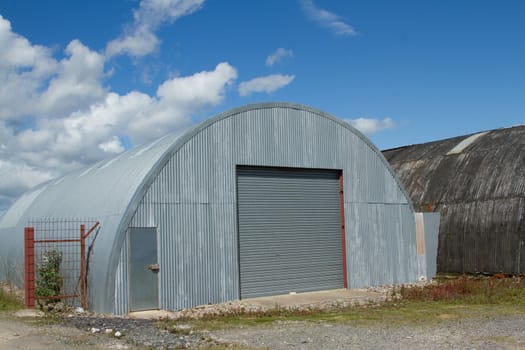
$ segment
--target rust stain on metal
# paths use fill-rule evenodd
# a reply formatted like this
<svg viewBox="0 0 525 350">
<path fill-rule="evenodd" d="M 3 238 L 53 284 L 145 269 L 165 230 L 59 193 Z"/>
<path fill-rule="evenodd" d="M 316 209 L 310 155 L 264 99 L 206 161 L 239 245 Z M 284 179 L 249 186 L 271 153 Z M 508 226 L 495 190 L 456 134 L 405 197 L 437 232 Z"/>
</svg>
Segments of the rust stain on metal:
<svg viewBox="0 0 525 350">
<path fill-rule="evenodd" d="M 424 221 L 423 216 L 420 212 L 415 214 L 416 228 L 416 253 L 419 255 L 424 255 L 425 253 L 425 236 Z"/>
</svg>

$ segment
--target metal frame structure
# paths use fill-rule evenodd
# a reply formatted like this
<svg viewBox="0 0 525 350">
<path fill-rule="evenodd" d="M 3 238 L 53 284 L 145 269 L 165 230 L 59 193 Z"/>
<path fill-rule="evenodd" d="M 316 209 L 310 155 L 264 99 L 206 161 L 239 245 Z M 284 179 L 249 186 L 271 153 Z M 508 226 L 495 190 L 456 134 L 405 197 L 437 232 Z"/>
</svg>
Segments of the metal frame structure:
<svg viewBox="0 0 525 350">
<path fill-rule="evenodd" d="M 7 243 L 0 247 L 0 256 L 5 256 L 10 267 L 22 263 L 24 241 L 20 234 L 29 217 L 95 217 L 105 224 L 98 238 L 88 278 L 88 303 L 97 312 L 124 314 L 130 311 L 129 269 L 129 227 L 158 227 L 159 307 L 163 309 L 178 309 L 238 299 L 239 295 L 236 215 L 237 205 L 235 176 L 236 166 L 277 167 L 340 170 L 341 231 L 345 262 L 345 280 L 348 288 L 385 284 L 414 282 L 425 272 L 418 269 L 414 212 L 410 199 L 380 151 L 362 134 L 345 122 L 317 109 L 291 103 L 266 103 L 246 106 L 228 111 L 188 129 L 171 134 L 37 187 L 24 195 L 13 205 L 0 222 L 0 240 Z M 0 270 L 0 279 L 8 275 Z"/>
<path fill-rule="evenodd" d="M 98 221 L 93 224 L 86 233 L 86 224 L 80 224 L 78 230 L 79 234 L 79 238 L 59 238 L 64 236 L 64 230 L 71 231 L 71 224 L 75 225 L 81 221 L 77 220 L 51 219 L 45 219 L 44 222 L 48 226 L 53 228 L 47 232 L 47 237 L 59 237 L 57 238 L 49 238 L 35 239 L 35 225 L 38 237 L 42 236 L 39 221 L 31 221 L 32 226 L 24 228 L 25 276 L 25 305 L 29 308 L 34 308 L 36 300 L 47 300 L 80 299 L 80 304 L 84 309 L 88 309 L 87 296 L 87 274 L 86 251 L 86 239 L 101 225 Z M 43 263 L 43 258 L 48 250 L 49 251 L 48 245 L 53 244 L 52 250 L 58 248 L 60 253 L 67 251 L 71 251 L 70 245 L 78 243 L 79 253 L 75 253 L 76 249 L 73 249 L 73 253 L 68 254 L 70 259 L 66 263 L 73 266 L 73 276 L 66 277 L 61 270 L 61 279 L 79 280 L 80 287 L 78 293 L 62 293 L 50 296 L 39 296 L 35 294 L 35 289 L 37 282 L 37 273 L 35 273 L 35 267 Z"/>
</svg>

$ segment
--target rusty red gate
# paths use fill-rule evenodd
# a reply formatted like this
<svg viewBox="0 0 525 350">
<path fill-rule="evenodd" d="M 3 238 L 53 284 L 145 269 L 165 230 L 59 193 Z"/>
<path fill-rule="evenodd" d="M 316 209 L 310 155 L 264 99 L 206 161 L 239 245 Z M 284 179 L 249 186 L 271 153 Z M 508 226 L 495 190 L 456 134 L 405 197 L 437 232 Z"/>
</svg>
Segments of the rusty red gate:
<svg viewBox="0 0 525 350">
<path fill-rule="evenodd" d="M 88 260 L 100 227 L 99 221 L 91 219 L 42 219 L 30 221 L 24 230 L 25 270 L 25 299 L 26 307 L 33 308 L 37 300 L 47 300 L 62 301 L 66 304 L 72 306 L 79 304 L 87 310 L 87 284 Z"/>
</svg>

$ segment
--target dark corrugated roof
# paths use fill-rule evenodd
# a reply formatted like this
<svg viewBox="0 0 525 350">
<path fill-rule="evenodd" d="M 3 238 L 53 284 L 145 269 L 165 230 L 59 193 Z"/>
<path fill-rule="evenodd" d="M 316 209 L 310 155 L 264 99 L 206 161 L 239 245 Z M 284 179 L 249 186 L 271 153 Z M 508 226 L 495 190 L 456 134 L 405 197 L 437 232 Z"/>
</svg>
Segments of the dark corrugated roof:
<svg viewBox="0 0 525 350">
<path fill-rule="evenodd" d="M 432 210 L 441 212 L 441 222 L 438 255 L 438 272 L 490 272 L 525 273 L 525 126 L 512 127 L 422 144 L 382 151 L 384 155 L 390 163 L 409 193 L 416 209 L 424 211 Z"/>
</svg>

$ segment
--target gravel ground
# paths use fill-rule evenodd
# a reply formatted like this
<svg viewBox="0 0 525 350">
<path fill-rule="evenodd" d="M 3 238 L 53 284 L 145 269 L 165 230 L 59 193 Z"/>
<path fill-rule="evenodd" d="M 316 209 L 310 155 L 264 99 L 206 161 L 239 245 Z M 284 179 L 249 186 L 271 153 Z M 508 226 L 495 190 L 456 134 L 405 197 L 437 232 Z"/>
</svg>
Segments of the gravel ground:
<svg viewBox="0 0 525 350">
<path fill-rule="evenodd" d="M 11 323 L 8 318 L 0 319 L 0 349 L 39 349 L 43 350 L 54 349 L 176 349 L 187 348 L 194 349 L 215 344 L 239 344 L 250 349 L 300 350 L 319 349 L 471 349 L 525 349 L 525 315 L 478 317 L 454 319 L 443 318 L 431 324 L 409 326 L 383 322 L 365 326 L 342 322 L 282 321 L 250 327 L 234 327 L 218 331 L 194 331 L 189 326 L 179 325 L 177 329 L 162 329 L 163 322 L 151 320 L 115 317 L 63 310 L 57 314 L 59 322 L 48 325 L 43 321 L 42 326 L 29 326 L 16 319 Z M 241 302 L 207 306 L 174 313 L 175 318 L 199 318 L 217 314 L 237 313 L 241 310 L 252 312 L 264 311 L 265 307 L 254 305 L 245 305 Z M 337 308 L 343 305 L 338 302 L 296 306 L 291 309 L 311 308 L 328 309 Z M 390 293 L 386 290 L 376 290 L 386 295 Z M 44 344 L 41 340 L 49 340 L 49 344 Z"/>
<path fill-rule="evenodd" d="M 75 327 L 90 333 L 94 336 L 104 336 L 109 333 L 115 336 L 116 332 L 120 332 L 120 339 L 125 341 L 136 347 L 145 347 L 157 349 L 168 349 L 197 348 L 204 344 L 209 344 L 209 339 L 202 338 L 200 335 L 194 334 L 192 330 L 188 329 L 175 330 L 171 331 L 159 328 L 157 321 L 111 317 L 92 317 L 74 316 L 61 319 L 61 323 L 66 326 Z"/>
<path fill-rule="evenodd" d="M 264 326 L 241 328 L 234 328 L 218 331 L 194 333 L 191 329 L 182 329 L 178 334 L 159 329 L 156 321 L 119 318 L 81 317 L 71 317 L 63 319 L 63 325 L 76 327 L 88 333 L 94 328 L 101 331 L 91 335 L 95 337 L 104 337 L 105 329 L 110 329 L 113 333 L 118 330 L 123 334 L 121 339 L 139 348 L 167 349 L 196 348 L 204 345 L 219 344 L 239 344 L 249 348 L 285 350 L 336 349 L 525 349 L 525 315 L 517 316 L 499 316 L 488 318 L 448 319 L 431 325 L 417 326 L 399 326 L 394 324 L 386 325 L 356 326 L 343 323 L 317 322 L 280 321 Z"/>
<path fill-rule="evenodd" d="M 291 322 L 282 322 L 262 328 L 233 329 L 215 332 L 209 335 L 219 342 L 228 343 L 236 343 L 254 347 L 280 350 L 299 349 L 471 349 L 525 349 L 525 316 L 520 316 L 503 316 L 486 319 L 476 319 L 446 320 L 434 325 L 412 327 L 391 325 L 376 325 L 367 327 L 333 323 Z"/>
</svg>

